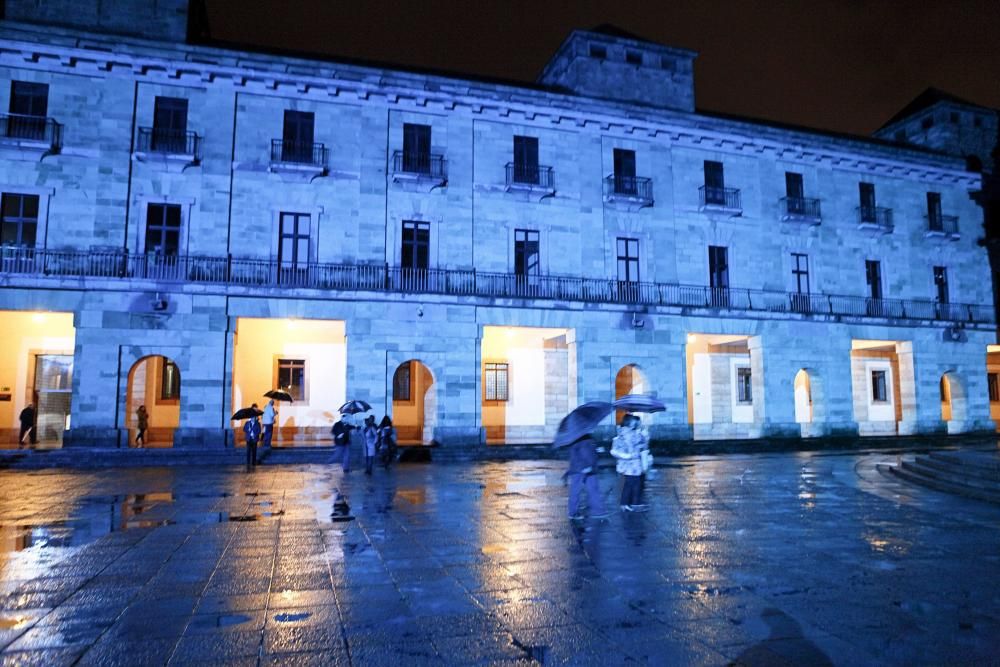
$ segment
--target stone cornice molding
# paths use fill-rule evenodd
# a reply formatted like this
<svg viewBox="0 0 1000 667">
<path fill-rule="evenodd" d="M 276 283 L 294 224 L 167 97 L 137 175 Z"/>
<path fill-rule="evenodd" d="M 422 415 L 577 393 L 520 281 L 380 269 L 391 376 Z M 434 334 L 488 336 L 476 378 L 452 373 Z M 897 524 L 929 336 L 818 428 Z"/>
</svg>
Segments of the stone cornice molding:
<svg viewBox="0 0 1000 667">
<path fill-rule="evenodd" d="M 276 67 L 289 58 L 239 57 L 217 48 L 186 47 L 186 54 L 175 46 L 163 45 L 161 51 L 175 50 L 186 59 L 159 56 L 141 52 L 154 47 L 125 52 L 132 45 L 116 43 L 99 49 L 99 39 L 77 40 L 78 44 L 93 43 L 91 47 L 0 39 L 0 66 L 56 71 L 94 77 L 121 77 L 204 89 L 222 84 L 256 94 L 303 98 L 319 101 L 379 103 L 418 111 L 443 113 L 459 111 L 504 122 L 545 123 L 653 141 L 666 141 L 673 146 L 784 160 L 898 178 L 949 184 L 975 191 L 981 187 L 981 175 L 965 171 L 962 160 L 864 143 L 865 139 L 842 140 L 801 130 L 784 130 L 747 121 L 739 121 L 610 103 L 594 99 L 472 81 L 462 82 L 432 75 L 424 75 L 318 62 L 317 69 L 330 71 L 329 77 L 306 73 L 306 59 Z M 226 53 L 237 65 L 208 62 L 215 52 Z M 758 126 L 761 132 L 788 134 L 787 142 L 752 134 Z M 843 145 L 857 143 L 858 151 Z"/>
</svg>

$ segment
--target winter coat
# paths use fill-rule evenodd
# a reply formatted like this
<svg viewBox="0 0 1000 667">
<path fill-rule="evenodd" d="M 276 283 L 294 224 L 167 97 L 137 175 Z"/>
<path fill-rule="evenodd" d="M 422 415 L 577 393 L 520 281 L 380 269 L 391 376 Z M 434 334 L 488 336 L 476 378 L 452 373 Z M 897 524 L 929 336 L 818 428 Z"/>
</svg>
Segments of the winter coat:
<svg viewBox="0 0 1000 667">
<path fill-rule="evenodd" d="M 630 476 L 637 476 L 643 474 L 641 458 L 641 451 L 648 448 L 648 444 L 641 430 L 634 428 L 621 428 L 612 443 L 611 455 L 617 459 L 616 469 L 618 473 Z"/>
<path fill-rule="evenodd" d="M 596 442 L 589 436 L 577 441 L 570 446 L 570 460 L 568 474 L 589 474 L 596 471 L 597 459 Z"/>
<path fill-rule="evenodd" d="M 19 420 L 22 427 L 29 427 L 34 425 L 35 419 L 35 412 L 33 408 L 29 407 L 25 407 L 19 414 Z"/>
<path fill-rule="evenodd" d="M 364 451 L 365 455 L 370 457 L 375 456 L 378 440 L 378 430 L 373 426 L 365 426 L 362 430 L 363 441 L 364 445 Z"/>
<path fill-rule="evenodd" d="M 243 428 L 247 441 L 256 443 L 259 438 L 261 431 L 261 426 L 257 418 L 253 418 L 246 421 Z"/>
<path fill-rule="evenodd" d="M 350 446 L 350 432 L 354 428 L 352 425 L 345 423 L 342 419 L 334 424 L 331 431 L 333 436 L 335 446 Z"/>
</svg>

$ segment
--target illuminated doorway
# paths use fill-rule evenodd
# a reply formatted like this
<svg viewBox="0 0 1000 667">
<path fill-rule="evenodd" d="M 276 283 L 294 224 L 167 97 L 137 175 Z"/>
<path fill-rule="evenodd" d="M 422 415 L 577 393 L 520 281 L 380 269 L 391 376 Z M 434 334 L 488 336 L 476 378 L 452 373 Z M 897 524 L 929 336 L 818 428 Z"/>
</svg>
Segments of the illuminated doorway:
<svg viewBox="0 0 1000 667">
<path fill-rule="evenodd" d="M 393 424 L 397 431 L 397 441 L 402 446 L 424 445 L 433 443 L 438 410 L 437 385 L 433 374 L 429 368 L 420 361 L 411 359 L 399 364 L 393 373 L 392 384 L 392 416 Z"/>
<path fill-rule="evenodd" d="M 129 446 L 136 446 L 136 439 L 139 432 L 139 411 L 142 407 L 146 414 L 147 429 L 144 434 L 144 446 L 160 448 L 172 447 L 174 433 L 180 422 L 181 373 L 175 362 L 166 356 L 153 355 L 140 358 L 131 368 L 128 375 L 125 426 L 129 433 Z"/>
<path fill-rule="evenodd" d="M 629 364 L 618 370 L 615 379 L 615 398 L 616 400 L 630 394 L 644 394 L 649 392 L 648 383 L 645 376 L 638 365 L 634 364 Z M 615 424 L 620 424 L 627 411 L 620 410 L 616 412 Z M 638 415 L 642 421 L 646 421 L 650 418 L 651 414 L 645 413 Z"/>
</svg>

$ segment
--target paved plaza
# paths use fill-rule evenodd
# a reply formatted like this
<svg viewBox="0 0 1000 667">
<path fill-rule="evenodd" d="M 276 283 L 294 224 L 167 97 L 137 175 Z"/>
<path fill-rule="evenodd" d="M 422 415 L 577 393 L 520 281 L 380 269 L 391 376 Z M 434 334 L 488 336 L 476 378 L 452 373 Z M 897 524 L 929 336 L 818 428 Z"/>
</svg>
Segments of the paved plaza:
<svg viewBox="0 0 1000 667">
<path fill-rule="evenodd" d="M 240 469 L 188 467 L 93 471 L 0 471 L 0 664 L 419 665 L 425 664 L 874 665 L 996 664 L 1000 641 L 1000 506 L 909 485 L 878 472 L 876 463 L 897 462 L 897 453 L 823 453 L 670 458 L 647 484 L 650 512 L 623 515 L 617 508 L 617 480 L 609 469 L 600 478 L 612 515 L 608 520 L 568 521 L 561 461 L 404 465 L 371 477 L 322 465 L 264 466 L 249 474 Z"/>
</svg>

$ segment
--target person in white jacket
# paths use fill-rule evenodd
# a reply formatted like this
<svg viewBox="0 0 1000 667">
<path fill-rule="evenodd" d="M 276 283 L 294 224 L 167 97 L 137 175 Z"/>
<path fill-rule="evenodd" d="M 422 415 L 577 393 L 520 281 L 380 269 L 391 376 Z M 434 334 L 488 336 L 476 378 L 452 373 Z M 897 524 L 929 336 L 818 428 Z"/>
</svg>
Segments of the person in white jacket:
<svg viewBox="0 0 1000 667">
<path fill-rule="evenodd" d="M 643 477 L 642 451 L 648 448 L 648 441 L 640 427 L 640 421 L 638 417 L 628 413 L 623 419 L 617 435 L 613 440 L 610 454 L 617 459 L 616 469 L 623 477 L 623 482 L 620 505 L 622 511 L 646 511 L 647 507 L 642 501 Z"/>
<path fill-rule="evenodd" d="M 276 411 L 274 405 L 274 400 L 269 400 L 263 411 L 261 419 L 262 427 L 262 446 L 270 448 L 271 444 L 273 429 L 276 418 Z"/>
</svg>

